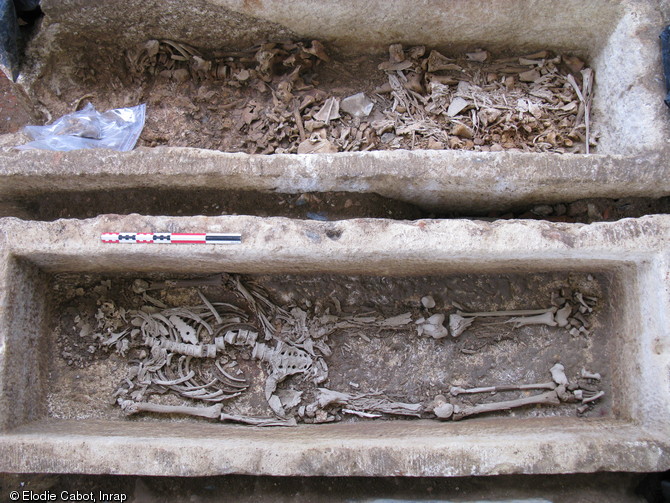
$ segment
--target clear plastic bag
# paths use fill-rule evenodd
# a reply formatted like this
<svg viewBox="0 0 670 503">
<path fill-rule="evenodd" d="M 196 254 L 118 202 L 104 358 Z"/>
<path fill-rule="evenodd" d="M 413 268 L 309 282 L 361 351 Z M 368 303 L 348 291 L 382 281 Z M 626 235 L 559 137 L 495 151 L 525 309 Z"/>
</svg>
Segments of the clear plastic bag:
<svg viewBox="0 0 670 503">
<path fill-rule="evenodd" d="M 61 151 L 101 148 L 122 151 L 128 151 L 133 149 L 144 126 L 146 105 L 144 104 L 129 108 L 112 109 L 102 113 L 97 112 L 92 104 L 88 103 L 82 110 L 64 116 L 49 125 L 43 126 L 26 126 L 24 130 L 34 141 L 15 147 L 20 150 L 39 149 Z"/>
</svg>

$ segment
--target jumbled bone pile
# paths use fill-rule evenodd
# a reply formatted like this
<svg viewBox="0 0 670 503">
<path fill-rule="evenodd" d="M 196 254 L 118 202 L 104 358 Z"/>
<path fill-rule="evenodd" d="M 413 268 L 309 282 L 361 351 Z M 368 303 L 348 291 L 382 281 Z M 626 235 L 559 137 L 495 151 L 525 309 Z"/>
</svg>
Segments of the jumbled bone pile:
<svg viewBox="0 0 670 503">
<path fill-rule="evenodd" d="M 310 403 L 303 403 L 303 392 L 291 389 L 278 389 L 278 385 L 291 376 L 300 376 L 318 386 L 329 380 L 327 359 L 332 353 L 327 340 L 332 333 L 349 329 L 406 330 L 414 325 L 419 335 L 437 339 L 461 336 L 477 319 L 502 318 L 514 328 L 540 324 L 563 328 L 573 336 L 588 335 L 589 319 L 597 299 L 564 289 L 552 299 L 554 306 L 549 309 L 487 312 L 466 312 L 459 310 L 449 316 L 448 327 L 444 327 L 445 315 L 440 313 L 414 320 L 410 312 L 387 318 L 371 312 L 358 315 L 330 314 L 329 310 L 313 317 L 297 306 L 287 310 L 273 303 L 260 287 L 235 275 L 221 274 L 200 280 L 179 280 L 160 282 L 135 281 L 131 289 L 148 303 L 139 310 L 126 311 L 110 301 L 103 302 L 96 316 L 99 345 L 126 357 L 132 355 L 129 374 L 115 394 L 117 402 L 128 415 L 143 412 L 188 415 L 261 426 L 295 426 L 298 421 L 320 423 L 335 421 L 344 414 L 367 418 L 379 418 L 386 415 L 459 420 L 474 415 L 532 405 L 558 405 L 562 403 L 578 403 L 577 412 L 583 413 L 605 394 L 599 387 L 600 374 L 583 369 L 576 382 L 569 383 L 563 364 L 557 363 L 547 371 L 547 382 L 496 385 L 471 388 L 452 386 L 447 397 L 439 395 L 424 403 L 404 403 L 391 400 L 379 391 L 349 393 L 318 387 Z M 265 399 L 275 417 L 257 417 L 225 413 L 223 403 L 245 393 L 254 377 L 245 376 L 231 353 L 244 348 L 266 367 L 268 376 L 264 384 Z M 192 307 L 170 307 L 148 294 L 151 290 L 218 285 L 233 292 L 241 300 L 240 305 L 210 301 L 198 290 L 202 304 Z M 519 392 L 522 396 L 516 399 L 472 405 L 466 399 L 473 394 Z M 169 392 L 188 400 L 212 405 L 169 405 L 149 401 L 150 397 Z M 420 300 L 426 312 L 436 307 L 433 297 L 427 296 Z M 542 393 L 527 396 L 534 389 Z"/>
</svg>

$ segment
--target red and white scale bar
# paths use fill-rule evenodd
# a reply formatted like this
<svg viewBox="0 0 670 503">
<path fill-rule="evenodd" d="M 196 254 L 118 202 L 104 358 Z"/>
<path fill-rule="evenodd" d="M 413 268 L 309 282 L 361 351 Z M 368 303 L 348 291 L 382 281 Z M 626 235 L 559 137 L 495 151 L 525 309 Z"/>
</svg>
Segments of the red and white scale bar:
<svg viewBox="0 0 670 503">
<path fill-rule="evenodd" d="M 154 233 L 144 233 L 120 232 L 118 233 L 101 233 L 101 239 L 103 243 L 118 244 L 241 244 L 241 234 L 233 233 L 166 233 L 162 232 Z"/>
</svg>

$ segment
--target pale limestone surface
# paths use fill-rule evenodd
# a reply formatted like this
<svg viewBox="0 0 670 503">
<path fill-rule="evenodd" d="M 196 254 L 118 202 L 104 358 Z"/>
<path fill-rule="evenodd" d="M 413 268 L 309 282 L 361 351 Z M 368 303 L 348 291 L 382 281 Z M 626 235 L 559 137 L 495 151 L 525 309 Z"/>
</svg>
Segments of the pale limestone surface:
<svg viewBox="0 0 670 503">
<path fill-rule="evenodd" d="M 668 252 L 670 217 L 659 216 L 588 225 L 519 221 L 487 223 L 462 220 L 401 222 L 359 219 L 334 223 L 251 217 L 147 217 L 131 215 L 100 217 L 85 221 L 25 222 L 12 218 L 0 219 L 3 258 L 0 267 L 0 423 L 5 431 L 0 437 L 0 471 L 124 473 L 163 475 L 203 475 L 233 473 L 284 475 L 451 476 L 514 473 L 559 473 L 604 471 L 662 471 L 670 468 L 670 334 L 668 328 L 670 258 Z M 44 308 L 46 274 L 63 271 L 112 273 L 311 272 L 386 274 L 557 270 L 607 271 L 615 275 L 611 299 L 619 309 L 619 328 L 612 333 L 618 349 L 610 371 L 617 404 L 615 417 L 589 418 L 476 419 L 459 423 L 393 421 L 380 424 L 305 425 L 292 429 L 263 429 L 213 424 L 153 423 L 47 420 L 41 401 L 45 391 L 45 370 L 50 353 Z M 99 233 L 118 230 L 175 231 L 197 230 L 242 232 L 244 243 L 238 246 L 106 245 L 99 242 Z"/>
</svg>

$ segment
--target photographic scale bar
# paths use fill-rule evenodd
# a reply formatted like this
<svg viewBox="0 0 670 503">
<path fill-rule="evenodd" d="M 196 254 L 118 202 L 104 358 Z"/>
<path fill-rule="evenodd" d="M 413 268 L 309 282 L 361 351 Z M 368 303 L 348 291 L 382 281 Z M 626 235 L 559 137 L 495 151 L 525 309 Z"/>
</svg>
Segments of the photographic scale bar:
<svg viewBox="0 0 670 503">
<path fill-rule="evenodd" d="M 149 233 L 118 232 L 120 233 L 101 233 L 101 239 L 103 243 L 118 244 L 241 244 L 241 234 L 233 233 L 165 233 L 167 232 Z"/>
</svg>

